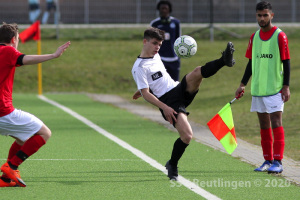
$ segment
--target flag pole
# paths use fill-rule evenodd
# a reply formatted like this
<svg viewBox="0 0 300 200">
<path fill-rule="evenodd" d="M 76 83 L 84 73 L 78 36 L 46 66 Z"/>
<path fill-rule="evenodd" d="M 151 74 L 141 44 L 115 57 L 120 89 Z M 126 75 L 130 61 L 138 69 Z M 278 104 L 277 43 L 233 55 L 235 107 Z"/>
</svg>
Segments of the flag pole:
<svg viewBox="0 0 300 200">
<path fill-rule="evenodd" d="M 42 63 L 38 63 L 38 94 L 41 95 L 42 95 Z M 37 47 L 38 55 L 41 55 L 41 39 L 37 40 Z"/>
<path fill-rule="evenodd" d="M 237 98 L 235 98 L 228 103 L 232 104 Z"/>
<path fill-rule="evenodd" d="M 27 41 L 32 39 L 37 41 L 37 55 L 41 55 L 41 36 L 40 25 L 40 21 L 36 21 L 36 22 L 31 25 L 31 26 L 20 33 L 19 36 L 19 37 L 23 44 L 24 43 Z M 41 95 L 42 95 L 42 64 L 40 63 L 39 62 L 37 66 L 38 80 L 38 94 Z"/>
<path fill-rule="evenodd" d="M 240 98 L 244 92 L 244 91 L 241 92 L 237 95 L 239 96 L 237 96 L 232 100 L 228 103 L 232 104 L 235 100 Z"/>
</svg>

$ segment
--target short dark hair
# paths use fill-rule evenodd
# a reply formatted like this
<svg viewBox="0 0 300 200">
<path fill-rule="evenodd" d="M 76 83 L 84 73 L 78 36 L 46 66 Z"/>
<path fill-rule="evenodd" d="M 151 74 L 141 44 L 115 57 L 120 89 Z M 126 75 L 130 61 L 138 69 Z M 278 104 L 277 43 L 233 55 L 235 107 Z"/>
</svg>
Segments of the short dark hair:
<svg viewBox="0 0 300 200">
<path fill-rule="evenodd" d="M 18 27 L 17 24 L 13 23 L 14 24 L 6 24 L 4 21 L 3 24 L 0 28 L 0 43 L 10 43 L 12 38 L 16 36 L 17 36 L 18 31 Z"/>
<path fill-rule="evenodd" d="M 256 8 L 256 12 L 258 10 L 262 10 L 267 9 L 271 11 L 272 10 L 272 6 L 271 3 L 270 3 L 266 1 L 262 1 L 262 2 L 257 3 Z"/>
<path fill-rule="evenodd" d="M 144 39 L 145 39 L 149 40 L 154 38 L 160 41 L 163 41 L 165 38 L 164 34 L 166 33 L 164 31 L 157 28 L 151 27 L 147 29 L 144 32 Z"/>
<path fill-rule="evenodd" d="M 161 5 L 168 5 L 170 13 L 172 12 L 172 4 L 168 1 L 162 1 L 164 0 L 160 1 L 157 5 L 157 10 L 159 10 Z"/>
</svg>

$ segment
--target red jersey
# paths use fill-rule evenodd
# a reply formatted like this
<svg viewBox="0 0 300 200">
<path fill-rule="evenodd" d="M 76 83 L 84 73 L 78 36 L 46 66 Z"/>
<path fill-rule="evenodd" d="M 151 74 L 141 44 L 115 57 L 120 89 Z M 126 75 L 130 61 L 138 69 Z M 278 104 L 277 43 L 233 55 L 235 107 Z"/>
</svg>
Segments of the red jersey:
<svg viewBox="0 0 300 200">
<path fill-rule="evenodd" d="M 278 36 L 279 49 L 281 58 L 281 60 L 288 60 L 290 59 L 290 55 L 288 45 L 288 40 L 286 34 L 282 31 L 281 31 Z M 276 30 L 277 28 L 275 25 L 272 29 L 266 32 L 264 32 L 260 30 L 259 35 L 262 40 L 269 40 Z M 255 33 L 253 33 L 250 38 L 248 46 L 245 57 L 251 59 L 252 59 L 252 50 L 253 38 Z"/>
<path fill-rule="evenodd" d="M 4 116 L 12 112 L 14 109 L 12 102 L 12 98 L 13 84 L 14 79 L 15 67 L 20 66 L 21 66 L 18 61 L 19 57 L 25 55 L 23 54 L 13 47 L 4 45 L 5 44 L 0 44 L 0 117 Z"/>
</svg>

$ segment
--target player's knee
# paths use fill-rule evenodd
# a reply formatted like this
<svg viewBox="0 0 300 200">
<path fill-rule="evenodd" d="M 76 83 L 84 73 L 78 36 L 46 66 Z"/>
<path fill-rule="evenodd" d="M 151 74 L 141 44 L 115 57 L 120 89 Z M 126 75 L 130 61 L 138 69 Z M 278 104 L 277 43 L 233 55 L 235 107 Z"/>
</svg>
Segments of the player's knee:
<svg viewBox="0 0 300 200">
<path fill-rule="evenodd" d="M 46 142 L 50 137 L 51 137 L 52 133 L 50 129 L 48 128 L 47 132 L 46 130 L 45 138 L 44 138 Z"/>
<path fill-rule="evenodd" d="M 192 139 L 192 134 L 190 133 L 188 134 L 186 134 L 181 137 L 181 139 L 184 143 L 189 144 Z"/>
<path fill-rule="evenodd" d="M 39 134 L 42 138 L 43 136 L 43 138 L 47 143 L 47 140 L 51 137 L 52 133 L 50 129 L 45 125 L 43 125 L 39 132 L 36 134 Z"/>
<path fill-rule="evenodd" d="M 201 75 L 201 66 L 196 67 L 193 71 L 195 73 L 199 74 L 200 73 Z"/>
<path fill-rule="evenodd" d="M 186 76 L 193 80 L 195 81 L 195 80 L 199 79 L 201 82 L 202 77 L 201 72 L 201 66 L 199 66 L 197 67 Z"/>
</svg>

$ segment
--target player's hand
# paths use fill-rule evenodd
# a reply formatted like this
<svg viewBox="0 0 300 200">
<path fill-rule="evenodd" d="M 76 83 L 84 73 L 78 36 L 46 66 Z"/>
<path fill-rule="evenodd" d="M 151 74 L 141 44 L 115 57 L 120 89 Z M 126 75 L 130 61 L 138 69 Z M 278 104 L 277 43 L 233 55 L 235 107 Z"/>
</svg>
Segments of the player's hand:
<svg viewBox="0 0 300 200">
<path fill-rule="evenodd" d="M 281 96 L 282 96 L 282 100 L 285 102 L 287 102 L 290 98 L 290 93 L 289 86 L 285 85 L 284 85 L 282 89 Z"/>
<path fill-rule="evenodd" d="M 69 41 L 59 47 L 58 48 L 54 54 L 53 54 L 55 58 L 60 57 L 66 49 L 70 46 L 71 42 Z"/>
<path fill-rule="evenodd" d="M 235 97 L 237 99 L 241 98 L 244 94 L 245 88 L 244 86 L 241 86 L 236 90 Z"/>
<path fill-rule="evenodd" d="M 132 98 L 135 100 L 136 100 L 142 96 L 139 90 L 135 92 Z"/>
<path fill-rule="evenodd" d="M 174 109 L 168 106 L 165 106 L 167 107 L 163 109 L 164 114 L 167 120 L 170 124 L 173 124 L 173 119 L 176 123 L 177 121 L 177 120 L 175 116 L 177 114 L 178 114 Z"/>
</svg>

